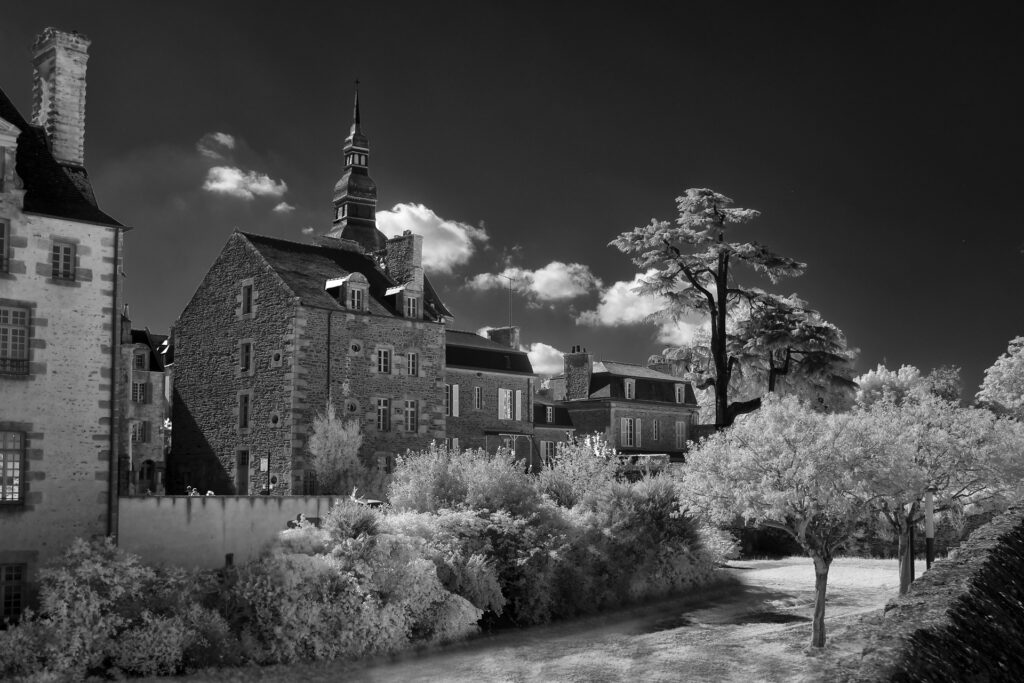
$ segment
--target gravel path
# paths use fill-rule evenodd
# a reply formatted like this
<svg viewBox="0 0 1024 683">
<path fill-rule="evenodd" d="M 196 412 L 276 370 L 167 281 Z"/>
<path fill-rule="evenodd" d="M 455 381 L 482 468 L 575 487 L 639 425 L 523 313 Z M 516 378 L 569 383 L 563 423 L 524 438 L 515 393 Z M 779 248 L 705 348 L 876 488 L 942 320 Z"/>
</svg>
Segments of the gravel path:
<svg viewBox="0 0 1024 683">
<path fill-rule="evenodd" d="M 733 562 L 725 571 L 739 579 L 740 584 L 712 589 L 705 594 L 622 610 L 604 616 L 483 636 L 472 641 L 386 661 L 352 664 L 325 663 L 238 669 L 185 677 L 179 680 L 363 681 L 372 683 L 434 681 L 477 683 L 515 681 L 601 682 L 606 681 L 794 681 L 808 676 L 810 627 L 814 577 L 810 559 L 792 558 L 786 560 Z M 896 561 L 848 559 L 834 562 L 830 575 L 826 623 L 827 633 L 841 633 L 841 626 L 865 612 L 879 609 L 898 592 Z"/>
</svg>

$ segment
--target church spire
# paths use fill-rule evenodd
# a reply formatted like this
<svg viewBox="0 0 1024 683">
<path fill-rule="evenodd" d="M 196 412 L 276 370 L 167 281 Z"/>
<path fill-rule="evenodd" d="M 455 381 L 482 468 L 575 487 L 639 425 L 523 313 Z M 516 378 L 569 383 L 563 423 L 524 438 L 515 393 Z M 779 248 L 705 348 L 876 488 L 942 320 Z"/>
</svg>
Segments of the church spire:
<svg viewBox="0 0 1024 683">
<path fill-rule="evenodd" d="M 374 252 L 385 247 L 386 237 L 377 229 L 375 220 L 377 193 L 376 185 L 368 174 L 369 145 L 368 139 L 362 130 L 358 87 L 360 82 L 356 79 L 352 119 L 350 131 L 343 145 L 345 168 L 344 174 L 335 187 L 333 202 L 334 216 L 329 236 L 353 240 L 362 245 L 365 250 Z"/>
</svg>

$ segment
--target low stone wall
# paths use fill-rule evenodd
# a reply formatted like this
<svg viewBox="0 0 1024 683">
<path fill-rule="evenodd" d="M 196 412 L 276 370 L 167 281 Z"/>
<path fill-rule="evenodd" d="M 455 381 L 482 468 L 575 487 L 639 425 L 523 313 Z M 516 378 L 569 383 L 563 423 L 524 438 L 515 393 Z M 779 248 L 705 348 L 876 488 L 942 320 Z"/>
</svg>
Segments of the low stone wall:
<svg viewBox="0 0 1024 683">
<path fill-rule="evenodd" d="M 147 564 L 209 569 L 223 567 L 230 553 L 235 564 L 241 564 L 255 558 L 273 538 L 301 513 L 308 518 L 323 518 L 336 498 L 323 496 L 148 496 L 144 497 L 123 497 L 119 499 L 118 544 L 120 548 L 140 556 Z"/>
<path fill-rule="evenodd" d="M 1016 506 L 972 534 L 953 558 L 941 560 L 913 584 L 909 593 L 889 603 L 881 617 L 865 617 L 857 627 L 844 634 L 844 639 L 866 641 L 859 667 L 849 668 L 851 661 L 838 662 L 833 670 L 824 674 L 822 680 L 851 681 L 1016 681 L 1024 678 L 1024 506 Z"/>
</svg>

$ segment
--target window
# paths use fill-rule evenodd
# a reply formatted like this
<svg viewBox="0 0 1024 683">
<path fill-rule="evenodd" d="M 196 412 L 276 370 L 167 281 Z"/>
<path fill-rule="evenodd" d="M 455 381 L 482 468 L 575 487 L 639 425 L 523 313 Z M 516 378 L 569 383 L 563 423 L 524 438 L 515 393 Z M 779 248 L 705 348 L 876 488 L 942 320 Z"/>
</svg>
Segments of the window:
<svg viewBox="0 0 1024 683">
<path fill-rule="evenodd" d="M 377 372 L 384 374 L 391 374 L 391 351 L 387 349 L 378 349 L 377 354 Z"/>
<path fill-rule="evenodd" d="M 459 437 L 450 437 L 445 439 L 445 447 L 450 450 L 455 450 L 456 452 L 459 448 Z"/>
<path fill-rule="evenodd" d="M 133 358 L 133 368 L 139 370 L 148 370 L 148 354 L 144 353 L 136 353 Z"/>
<path fill-rule="evenodd" d="M 547 406 L 545 410 L 545 418 L 547 423 L 554 423 L 554 410 L 552 406 Z"/>
<path fill-rule="evenodd" d="M 241 429 L 248 429 L 250 420 L 250 406 L 251 398 L 249 393 L 240 393 L 238 396 L 238 427 Z"/>
<path fill-rule="evenodd" d="M 8 264 L 8 252 L 10 239 L 9 234 L 10 229 L 6 222 L 0 221 L 0 272 L 7 272 L 9 267 Z M 2 164 L 4 152 L 0 147 L 0 188 L 2 188 L 2 178 L 3 164 Z"/>
<path fill-rule="evenodd" d="M 26 572 L 27 568 L 25 564 L 1 564 L 0 569 L 0 623 L 7 619 L 13 622 L 18 620 L 24 606 L 26 594 Z"/>
<path fill-rule="evenodd" d="M 523 397 L 523 390 L 516 390 L 514 400 L 514 419 L 518 421 L 522 421 Z"/>
<path fill-rule="evenodd" d="M 236 495 L 249 495 L 249 479 L 250 475 L 249 468 L 249 450 L 241 450 L 236 453 L 236 466 L 235 481 Z"/>
<path fill-rule="evenodd" d="M 459 385 L 455 384 L 445 384 L 445 414 L 448 416 L 459 416 Z"/>
<path fill-rule="evenodd" d="M 478 410 L 483 409 L 483 388 L 478 386 L 474 388 L 474 408 Z"/>
<path fill-rule="evenodd" d="M 22 503 L 22 486 L 24 439 L 23 433 L 12 431 L 0 431 L 0 503 Z"/>
<path fill-rule="evenodd" d="M 348 304 L 350 310 L 360 311 L 364 311 L 364 291 L 360 288 L 350 288 L 348 294 Z"/>
<path fill-rule="evenodd" d="M 641 419 L 637 418 L 622 418 L 620 430 L 620 445 L 626 447 L 639 447 L 642 445 L 641 432 Z"/>
<path fill-rule="evenodd" d="M 316 487 L 317 483 L 315 470 L 304 470 L 302 474 L 302 489 L 305 495 L 316 495 Z"/>
<path fill-rule="evenodd" d="M 631 400 L 635 398 L 635 379 L 624 379 L 624 394 L 625 398 Z"/>
<path fill-rule="evenodd" d="M 416 400 L 406 400 L 405 403 L 404 415 L 405 419 L 405 431 L 414 433 L 418 431 L 418 405 Z"/>
<path fill-rule="evenodd" d="M 677 421 L 675 424 L 675 431 L 676 449 L 684 449 L 686 444 L 686 421 Z"/>
<path fill-rule="evenodd" d="M 405 299 L 405 317 L 410 318 L 419 318 L 419 301 L 417 297 L 407 297 Z"/>
<path fill-rule="evenodd" d="M 419 375 L 418 353 L 414 352 L 410 352 L 407 356 L 407 374 L 414 377 Z"/>
<path fill-rule="evenodd" d="M 499 389 L 497 395 L 498 411 L 498 419 L 509 420 L 514 419 L 513 395 L 513 390 L 509 389 Z"/>
<path fill-rule="evenodd" d="M 676 403 L 685 403 L 686 393 L 684 384 L 675 384 L 675 397 Z"/>
<path fill-rule="evenodd" d="M 249 284 L 242 285 L 241 294 L 241 315 L 251 315 L 253 307 L 253 285 Z"/>
<path fill-rule="evenodd" d="M 541 455 L 545 463 L 550 465 L 553 461 L 556 453 L 556 444 L 552 441 L 540 441 L 541 451 Z"/>
<path fill-rule="evenodd" d="M 27 309 L 10 307 L 0 307 L 0 374 L 28 374 L 28 334 L 29 314 Z"/>
<path fill-rule="evenodd" d="M 136 421 L 131 423 L 130 428 L 131 432 L 130 436 L 133 443 L 144 443 L 149 441 L 149 421 Z"/>
<path fill-rule="evenodd" d="M 376 418 L 378 431 L 386 432 L 390 431 L 390 401 L 386 398 L 378 398 L 377 401 Z"/>
<path fill-rule="evenodd" d="M 241 373 L 246 373 L 252 370 L 252 342 L 240 342 L 239 349 L 239 365 Z"/>
<path fill-rule="evenodd" d="M 148 384 L 145 382 L 132 382 L 131 399 L 133 403 L 148 403 Z"/>
<path fill-rule="evenodd" d="M 660 420 L 656 418 L 652 420 L 652 432 L 653 440 L 660 440 Z"/>
<path fill-rule="evenodd" d="M 62 280 L 75 280 L 75 245 L 68 243 L 55 241 L 52 246 L 52 257 L 51 261 L 52 269 L 52 278 Z"/>
</svg>

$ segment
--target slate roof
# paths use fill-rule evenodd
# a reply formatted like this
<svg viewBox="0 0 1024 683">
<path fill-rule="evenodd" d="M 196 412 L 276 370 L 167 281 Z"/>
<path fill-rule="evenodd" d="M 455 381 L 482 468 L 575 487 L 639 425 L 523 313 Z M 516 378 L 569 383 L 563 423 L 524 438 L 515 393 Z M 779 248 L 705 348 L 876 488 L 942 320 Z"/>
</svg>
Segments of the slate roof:
<svg viewBox="0 0 1024 683">
<path fill-rule="evenodd" d="M 448 329 L 446 333 L 446 365 L 517 373 L 534 374 L 533 368 L 526 353 L 499 343 L 471 332 Z"/>
<path fill-rule="evenodd" d="M 539 395 L 534 395 L 534 420 L 535 427 L 572 428 L 573 425 L 568 408 L 562 403 Z M 547 422 L 547 407 L 553 407 L 553 422 Z"/>
<path fill-rule="evenodd" d="M 260 235 L 239 232 L 260 254 L 301 301 L 305 305 L 340 310 L 346 308 L 324 289 L 325 282 L 357 271 L 365 276 L 369 284 L 368 311 L 373 314 L 401 317 L 401 313 L 395 308 L 396 298 L 384 295 L 387 289 L 398 284 L 380 269 L 372 257 L 356 251 L 314 244 L 296 242 Z M 424 299 L 422 309 L 425 318 L 434 319 L 450 314 L 424 276 Z"/>
<path fill-rule="evenodd" d="M 644 366 L 633 364 L 622 363 L 613 361 L 595 361 L 593 364 L 593 373 L 607 373 L 614 376 L 649 379 L 677 383 L 685 381 L 681 378 L 665 373 L 653 370 Z"/>
<path fill-rule="evenodd" d="M 68 171 L 55 159 L 50 151 L 44 131 L 39 127 L 31 125 L 24 119 L 4 92 L 0 88 L 0 117 L 17 127 L 21 132 L 17 140 L 16 171 L 25 188 L 24 207 L 26 212 L 43 214 L 66 219 L 96 223 L 118 227 L 125 227 L 98 208 L 92 199 L 92 190 L 84 168 L 68 167 Z M 74 182 L 68 173 L 75 176 Z"/>
<path fill-rule="evenodd" d="M 158 350 L 168 339 L 167 335 L 158 335 L 150 333 L 148 329 L 139 330 L 137 329 L 131 329 L 131 342 L 134 344 L 144 344 L 150 349 L 150 357 L 148 367 L 155 371 L 165 371 L 164 360 Z M 168 357 L 168 363 L 173 362 L 173 357 L 169 352 Z"/>
</svg>

